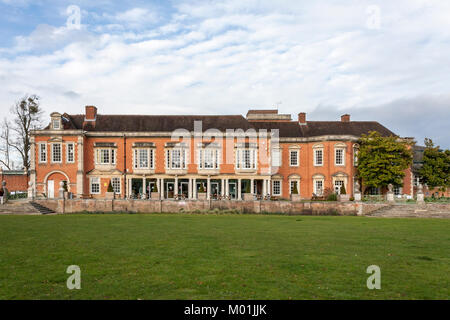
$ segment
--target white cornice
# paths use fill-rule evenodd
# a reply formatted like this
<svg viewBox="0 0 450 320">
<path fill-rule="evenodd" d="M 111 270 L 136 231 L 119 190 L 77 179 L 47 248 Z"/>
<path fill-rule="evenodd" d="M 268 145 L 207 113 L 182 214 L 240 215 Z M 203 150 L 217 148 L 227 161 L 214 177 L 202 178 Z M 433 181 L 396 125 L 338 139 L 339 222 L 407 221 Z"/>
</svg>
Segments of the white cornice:
<svg viewBox="0 0 450 320">
<path fill-rule="evenodd" d="M 74 135 L 78 136 L 83 135 L 84 131 L 82 130 L 35 130 L 31 131 L 31 133 L 32 136 L 46 136 L 57 135 L 61 136 L 63 135 L 68 136 L 66 135 L 74 136 Z"/>
<path fill-rule="evenodd" d="M 172 137 L 173 133 L 171 132 L 89 132 L 82 130 L 34 130 L 31 134 L 36 136 L 55 135 L 78 135 L 76 136 L 84 135 L 88 137 L 125 137 L 129 138 L 148 137 Z M 279 137 L 279 142 L 282 143 L 309 142 L 336 141 L 351 141 L 356 142 L 361 138 L 353 135 L 322 135 L 324 136 L 304 137 Z M 202 137 L 230 138 L 243 136 L 238 133 L 233 134 L 227 133 L 223 133 L 220 135 L 204 132 Z M 260 135 L 257 131 L 256 134 L 250 133 L 244 137 L 254 137 Z M 193 132 L 189 132 L 190 138 L 195 138 L 198 136 Z M 175 135 L 175 137 L 180 137 L 179 135 Z"/>
</svg>

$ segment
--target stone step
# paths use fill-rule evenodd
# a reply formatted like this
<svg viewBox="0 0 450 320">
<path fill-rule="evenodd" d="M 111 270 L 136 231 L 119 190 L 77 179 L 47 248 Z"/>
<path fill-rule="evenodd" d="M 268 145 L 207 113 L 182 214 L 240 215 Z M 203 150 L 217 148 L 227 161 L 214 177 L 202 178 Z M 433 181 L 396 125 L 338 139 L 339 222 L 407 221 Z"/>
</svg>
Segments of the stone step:
<svg viewBox="0 0 450 320">
<path fill-rule="evenodd" d="M 8 201 L 6 204 L 0 205 L 0 214 L 6 214 L 27 215 L 36 215 L 41 214 L 38 210 L 31 205 L 29 201 L 25 200 L 14 200 L 12 201 Z"/>
<path fill-rule="evenodd" d="M 35 209 L 42 214 L 51 214 L 56 212 L 52 210 L 35 202 L 30 202 L 30 205 Z"/>
<path fill-rule="evenodd" d="M 367 216 L 374 217 L 419 217 L 442 218 L 450 218 L 450 211 L 447 206 L 424 205 L 418 205 L 414 204 L 408 205 L 399 205 L 395 204 L 387 207 L 384 207 L 371 213 Z"/>
</svg>

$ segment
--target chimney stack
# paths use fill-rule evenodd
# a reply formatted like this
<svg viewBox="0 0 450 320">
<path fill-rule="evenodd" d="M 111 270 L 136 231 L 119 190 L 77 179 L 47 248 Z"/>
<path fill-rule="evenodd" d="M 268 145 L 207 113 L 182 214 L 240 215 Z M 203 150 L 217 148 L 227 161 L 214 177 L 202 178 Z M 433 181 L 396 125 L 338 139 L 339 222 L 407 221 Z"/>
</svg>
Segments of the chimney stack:
<svg viewBox="0 0 450 320">
<path fill-rule="evenodd" d="M 85 109 L 85 121 L 96 121 L 97 113 L 97 108 L 94 106 L 86 106 Z"/>
<path fill-rule="evenodd" d="M 341 122 L 350 122 L 350 116 L 349 114 L 345 114 L 341 116 Z"/>
<path fill-rule="evenodd" d="M 300 125 L 306 125 L 306 113 L 302 112 L 298 114 L 298 121 Z"/>
</svg>

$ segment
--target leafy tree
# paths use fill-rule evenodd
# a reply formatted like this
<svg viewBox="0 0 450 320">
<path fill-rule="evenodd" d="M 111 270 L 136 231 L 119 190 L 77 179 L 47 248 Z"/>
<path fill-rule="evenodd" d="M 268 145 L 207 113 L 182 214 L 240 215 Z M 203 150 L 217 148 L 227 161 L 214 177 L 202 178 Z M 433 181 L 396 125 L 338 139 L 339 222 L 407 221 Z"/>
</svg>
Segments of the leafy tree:
<svg viewBox="0 0 450 320">
<path fill-rule="evenodd" d="M 433 142 L 431 139 L 425 138 L 425 147 L 423 158 L 423 165 L 420 170 L 419 173 L 422 179 L 422 182 L 427 184 L 430 188 L 438 188 L 442 191 L 445 191 L 450 185 L 450 150 L 446 150 L 444 151 L 440 150 L 439 146 L 435 147 Z"/>
<path fill-rule="evenodd" d="M 360 148 L 358 155 L 358 174 L 362 181 L 365 187 L 385 187 L 390 184 L 397 185 L 403 185 L 403 179 L 405 175 L 405 170 L 412 165 L 412 157 L 411 144 L 405 141 L 401 141 L 395 136 L 384 137 L 378 132 L 373 131 L 366 135 L 363 134 L 359 142 Z"/>
</svg>

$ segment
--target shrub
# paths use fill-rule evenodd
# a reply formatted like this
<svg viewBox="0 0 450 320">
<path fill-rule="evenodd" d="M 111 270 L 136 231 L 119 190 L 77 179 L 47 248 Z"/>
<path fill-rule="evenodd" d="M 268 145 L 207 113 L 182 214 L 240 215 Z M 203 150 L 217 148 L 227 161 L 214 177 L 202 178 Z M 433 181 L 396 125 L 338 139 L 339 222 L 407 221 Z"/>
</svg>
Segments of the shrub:
<svg viewBox="0 0 450 320">
<path fill-rule="evenodd" d="M 330 195 L 334 194 L 334 191 L 330 188 L 325 188 L 323 194 L 323 196 L 326 200 Z"/>
<path fill-rule="evenodd" d="M 203 184 L 202 182 L 200 185 L 199 191 L 197 192 L 201 193 L 204 193 L 205 191 Z"/>
<path fill-rule="evenodd" d="M 114 192 L 114 189 L 113 189 L 111 181 L 110 180 L 107 190 L 107 192 Z"/>
<path fill-rule="evenodd" d="M 250 187 L 250 183 L 248 180 L 246 183 L 245 193 L 251 193 Z"/>
<path fill-rule="evenodd" d="M 354 201 L 355 200 L 354 197 L 350 197 L 349 199 L 350 201 Z"/>
<path fill-rule="evenodd" d="M 340 189 L 340 194 L 345 195 L 346 195 L 346 190 L 344 185 L 343 183 Z"/>
<path fill-rule="evenodd" d="M 158 191 L 157 183 L 154 183 L 152 187 L 152 192 L 153 192 L 157 193 Z"/>
<path fill-rule="evenodd" d="M 292 194 L 293 194 L 297 195 L 298 193 L 297 183 L 294 183 L 294 188 L 293 186 Z"/>
<path fill-rule="evenodd" d="M 332 193 L 328 195 L 326 199 L 328 200 L 326 201 L 337 201 L 337 195 L 334 193 Z"/>
</svg>

